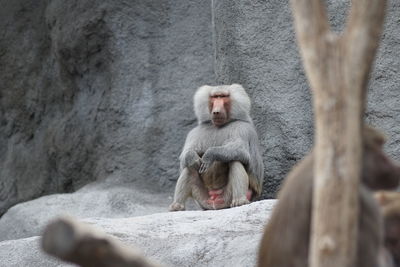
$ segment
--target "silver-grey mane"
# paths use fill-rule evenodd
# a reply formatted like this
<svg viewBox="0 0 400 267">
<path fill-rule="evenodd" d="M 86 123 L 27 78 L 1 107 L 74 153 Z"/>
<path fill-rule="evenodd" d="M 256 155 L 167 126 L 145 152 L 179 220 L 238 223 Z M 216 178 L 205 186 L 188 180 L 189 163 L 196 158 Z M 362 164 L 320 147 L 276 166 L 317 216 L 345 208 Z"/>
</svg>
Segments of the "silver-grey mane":
<svg viewBox="0 0 400 267">
<path fill-rule="evenodd" d="M 208 100 L 209 102 L 209 96 L 214 93 L 229 93 L 231 100 L 231 105 L 230 120 L 236 120 L 251 121 L 251 118 L 249 117 L 251 106 L 250 99 L 245 90 L 241 85 L 237 84 L 228 85 L 212 86 L 205 85 L 198 88 L 194 96 L 194 111 L 197 118 L 199 124 L 206 122 L 211 121 L 211 115 L 209 111 Z"/>
</svg>

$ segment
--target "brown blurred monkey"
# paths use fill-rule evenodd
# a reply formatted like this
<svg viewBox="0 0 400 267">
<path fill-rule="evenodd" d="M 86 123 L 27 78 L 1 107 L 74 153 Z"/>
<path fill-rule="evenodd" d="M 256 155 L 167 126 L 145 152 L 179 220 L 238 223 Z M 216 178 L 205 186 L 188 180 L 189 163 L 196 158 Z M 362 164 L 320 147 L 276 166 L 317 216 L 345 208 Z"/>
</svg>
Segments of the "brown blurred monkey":
<svg viewBox="0 0 400 267">
<path fill-rule="evenodd" d="M 258 267 L 304 267 L 309 265 L 308 259 L 309 251 L 311 215 L 312 209 L 313 175 L 313 152 L 311 152 L 288 175 L 278 196 L 279 201 L 274 209 L 266 228 L 260 245 Z M 359 193 L 360 209 L 358 242 L 357 267 L 378 267 L 378 260 L 382 244 L 382 220 L 376 203 L 369 190 L 392 189 L 398 186 L 400 175 L 400 167 L 384 154 L 382 147 L 385 141 L 384 136 L 370 127 L 365 127 L 363 134 L 364 144 L 362 178 Z"/>
</svg>

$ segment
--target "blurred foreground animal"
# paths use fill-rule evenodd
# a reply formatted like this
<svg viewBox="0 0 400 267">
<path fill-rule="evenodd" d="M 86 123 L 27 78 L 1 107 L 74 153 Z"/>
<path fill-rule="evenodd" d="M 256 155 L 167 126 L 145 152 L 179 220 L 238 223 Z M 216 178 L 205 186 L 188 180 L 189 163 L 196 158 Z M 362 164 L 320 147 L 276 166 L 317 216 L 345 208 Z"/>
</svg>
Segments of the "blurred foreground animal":
<svg viewBox="0 0 400 267">
<path fill-rule="evenodd" d="M 384 243 L 385 247 L 393 258 L 394 265 L 397 267 L 400 267 L 400 192 L 380 191 L 374 194 L 374 195 L 380 205 L 383 217 L 384 225 Z"/>
<path fill-rule="evenodd" d="M 309 251 L 311 215 L 312 209 L 313 175 L 313 166 L 314 156 L 312 151 L 288 175 L 278 196 L 279 201 L 268 222 L 260 245 L 258 267 L 304 267 L 309 265 L 308 259 Z M 360 209 L 357 260 L 356 267 L 378 267 L 381 260 L 382 242 L 382 222 L 378 207 L 370 191 L 382 189 L 393 189 L 398 186 L 400 175 L 400 168 L 398 164 L 388 158 L 384 153 L 382 147 L 385 141 L 383 135 L 370 127 L 365 127 L 363 133 L 363 164 L 362 175 L 359 192 Z"/>
</svg>

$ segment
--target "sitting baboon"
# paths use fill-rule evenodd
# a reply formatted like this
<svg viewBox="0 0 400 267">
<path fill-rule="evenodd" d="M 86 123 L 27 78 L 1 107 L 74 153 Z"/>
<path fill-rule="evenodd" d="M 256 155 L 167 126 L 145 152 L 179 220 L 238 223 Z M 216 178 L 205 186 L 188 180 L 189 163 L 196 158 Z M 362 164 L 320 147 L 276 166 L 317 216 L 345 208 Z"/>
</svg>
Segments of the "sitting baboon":
<svg viewBox="0 0 400 267">
<path fill-rule="evenodd" d="M 185 210 L 185 203 L 188 197 L 192 197 L 204 209 L 218 209 L 243 205 L 261 194 L 263 178 L 263 163 L 260 151 L 258 137 L 253 123 L 250 117 L 250 99 L 242 86 L 237 84 L 230 85 L 210 86 L 201 86 L 194 95 L 194 110 L 198 120 L 198 126 L 191 130 L 187 136 L 183 150 L 180 156 L 180 166 L 181 172 L 177 182 L 173 202 L 170 206 L 171 211 Z"/>
</svg>

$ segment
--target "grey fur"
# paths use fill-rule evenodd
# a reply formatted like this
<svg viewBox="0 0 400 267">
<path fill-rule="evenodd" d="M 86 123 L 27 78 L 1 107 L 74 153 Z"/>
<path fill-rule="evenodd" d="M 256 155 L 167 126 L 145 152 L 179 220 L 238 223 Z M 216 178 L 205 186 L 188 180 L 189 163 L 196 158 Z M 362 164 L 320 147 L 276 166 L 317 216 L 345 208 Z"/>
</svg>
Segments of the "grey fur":
<svg viewBox="0 0 400 267">
<path fill-rule="evenodd" d="M 183 173 L 187 173 L 185 168 L 193 168 L 202 174 L 214 161 L 229 162 L 238 161 L 245 167 L 246 171 L 249 175 L 250 185 L 256 185 L 256 195 L 260 194 L 262 186 L 264 174 L 264 168 L 260 150 L 258 136 L 253 123 L 250 117 L 250 99 L 242 86 L 237 84 L 232 85 L 212 86 L 203 86 L 198 89 L 194 97 L 194 107 L 199 125 L 190 131 L 187 136 L 184 147 L 180 156 L 180 160 L 181 178 Z M 208 103 L 210 94 L 220 92 L 229 93 L 231 102 L 231 109 L 229 122 L 219 128 L 212 124 Z M 176 193 L 180 191 L 178 179 Z"/>
<path fill-rule="evenodd" d="M 230 94 L 232 103 L 231 108 L 231 118 L 233 119 L 247 121 L 251 122 L 250 113 L 251 104 L 250 99 L 245 90 L 241 85 L 237 84 L 230 85 L 226 85 L 212 86 L 205 85 L 199 88 L 196 92 L 194 96 L 194 111 L 198 120 L 198 124 L 211 121 L 211 115 L 208 109 L 208 98 L 212 93 L 221 92 L 228 93 Z"/>
<path fill-rule="evenodd" d="M 231 85 L 211 86 L 206 85 L 199 88 L 194 96 L 194 106 L 199 125 L 190 131 L 188 135 L 182 152 L 180 156 L 181 164 L 181 172 L 184 167 L 192 166 L 194 161 L 198 160 L 197 155 L 203 155 L 202 159 L 204 163 L 210 164 L 215 160 L 226 162 L 231 161 L 239 161 L 245 165 L 246 169 L 255 176 L 261 185 L 264 178 L 264 168 L 260 150 L 258 136 L 251 118 L 249 114 L 251 106 L 249 97 L 242 86 L 238 84 Z M 231 97 L 231 111 L 230 122 L 220 128 L 216 128 L 211 122 L 211 116 L 208 107 L 208 95 L 218 91 L 229 92 Z"/>
<path fill-rule="evenodd" d="M 215 160 L 226 162 L 233 161 L 241 161 L 245 168 L 257 178 L 260 184 L 263 182 L 264 168 L 261 156 L 258 138 L 255 128 L 252 121 L 233 120 L 221 128 L 216 128 L 210 121 L 204 122 L 200 124 L 189 132 L 182 152 L 180 156 L 181 162 L 181 171 L 186 167 L 191 167 L 199 159 L 197 155 L 203 155 L 201 160 L 209 166 Z"/>
</svg>

